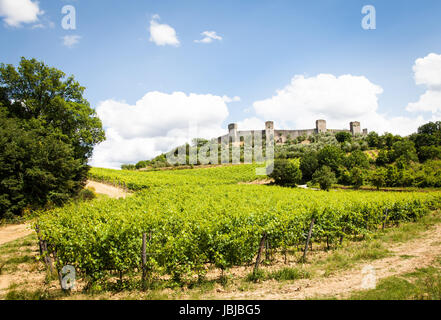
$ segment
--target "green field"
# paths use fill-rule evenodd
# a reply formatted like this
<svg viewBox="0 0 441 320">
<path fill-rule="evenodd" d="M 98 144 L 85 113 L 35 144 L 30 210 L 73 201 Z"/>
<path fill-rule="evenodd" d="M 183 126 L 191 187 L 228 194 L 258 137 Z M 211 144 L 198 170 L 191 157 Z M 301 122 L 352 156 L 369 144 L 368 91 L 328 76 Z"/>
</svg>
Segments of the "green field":
<svg viewBox="0 0 441 320">
<path fill-rule="evenodd" d="M 232 165 L 220 167 L 208 168 L 194 170 L 194 169 L 179 170 L 147 171 L 131 171 L 125 170 L 121 171 L 117 170 L 98 168 L 92 168 L 90 172 L 90 176 L 92 180 L 109 183 L 126 188 L 134 191 L 148 188 L 168 186 L 199 185 L 207 185 L 230 184 L 252 181 L 262 177 L 256 176 L 256 169 L 259 165 Z"/>
<path fill-rule="evenodd" d="M 252 263 L 255 258 L 262 236 L 266 234 L 270 247 L 282 251 L 304 244 L 312 217 L 315 221 L 312 242 L 325 243 L 336 248 L 342 239 L 355 239 L 367 236 L 377 231 L 383 223 L 392 226 L 402 221 L 415 221 L 425 215 L 430 209 L 439 207 L 441 192 L 427 192 L 389 193 L 354 191 L 317 191 L 262 185 L 244 185 L 237 182 L 254 180 L 254 166 L 244 165 L 221 168 L 148 172 L 132 172 L 103 169 L 92 169 L 91 178 L 114 183 L 119 182 L 134 190 L 140 190 L 127 199 L 104 199 L 69 205 L 42 215 L 38 219 L 41 235 L 55 252 L 60 266 L 68 264 L 75 266 L 80 276 L 91 282 L 107 277 L 115 271 L 120 274 L 138 272 L 141 264 L 142 234 L 148 234 L 146 268 L 150 276 L 168 275 L 176 279 L 194 275 L 203 276 L 210 267 L 222 269 Z"/>
</svg>

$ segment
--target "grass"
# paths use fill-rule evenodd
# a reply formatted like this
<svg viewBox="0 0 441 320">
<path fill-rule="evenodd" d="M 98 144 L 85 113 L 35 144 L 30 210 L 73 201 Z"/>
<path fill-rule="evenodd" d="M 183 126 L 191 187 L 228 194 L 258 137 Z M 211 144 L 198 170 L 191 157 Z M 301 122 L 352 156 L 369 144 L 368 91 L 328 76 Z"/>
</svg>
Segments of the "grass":
<svg viewBox="0 0 441 320">
<path fill-rule="evenodd" d="M 323 269 L 325 277 L 332 275 L 336 271 L 348 269 L 352 267 L 357 263 L 362 262 L 375 260 L 387 257 L 390 253 L 385 244 L 379 241 L 369 240 L 359 244 L 351 245 L 346 247 L 340 248 L 328 255 L 323 259 L 313 262 L 313 267 L 316 268 Z"/>
<path fill-rule="evenodd" d="M 0 246 L 0 274 L 8 272 L 14 272 L 18 269 L 21 264 L 27 264 L 35 262 L 35 257 L 33 254 L 34 250 L 33 248 L 36 242 L 36 235 L 29 235 L 29 236 Z"/>
<path fill-rule="evenodd" d="M 47 291 L 41 290 L 31 291 L 27 290 L 23 290 L 11 289 L 13 290 L 9 290 L 5 297 L 6 300 L 48 300 L 52 298 Z"/>
<path fill-rule="evenodd" d="M 246 276 L 245 281 L 252 282 L 258 282 L 272 279 L 278 281 L 288 281 L 302 279 L 308 279 L 311 277 L 311 273 L 305 269 L 297 267 L 285 267 L 281 269 L 273 271 L 267 271 L 259 269 L 255 272 L 251 272 Z"/>
<path fill-rule="evenodd" d="M 400 243 L 415 239 L 419 237 L 426 231 L 436 224 L 441 223 L 441 215 L 439 209 L 426 215 L 416 222 L 411 222 L 402 224 L 397 228 L 389 228 L 382 232 L 375 234 L 373 238 L 386 243 Z"/>
<path fill-rule="evenodd" d="M 416 239 L 433 226 L 441 222 L 441 216 L 437 210 L 415 223 L 404 223 L 396 228 L 388 228 L 375 234 L 367 240 L 354 242 L 344 241 L 342 246 L 327 252 L 320 250 L 311 251 L 308 264 L 282 265 L 281 261 L 273 263 L 269 266 L 262 266 L 257 273 L 250 273 L 245 276 L 235 277 L 225 274 L 222 278 L 210 279 L 201 279 L 179 284 L 170 280 L 160 279 L 153 281 L 147 292 L 142 292 L 139 287 L 134 286 L 135 280 L 131 277 L 126 278 L 128 282 L 119 287 L 115 286 L 112 291 L 110 287 L 103 287 L 87 292 L 75 292 L 70 296 L 66 297 L 52 280 L 38 284 L 32 282 L 16 284 L 9 287 L 4 298 L 14 300 L 38 300 L 66 298 L 71 299 L 150 299 L 155 300 L 188 298 L 193 299 L 205 299 L 209 297 L 216 298 L 223 289 L 233 292 L 251 292 L 261 286 L 261 282 L 270 280 L 279 282 L 279 288 L 283 288 L 285 282 L 331 275 L 336 272 L 352 268 L 357 264 L 386 257 L 391 254 L 388 248 L 394 244 Z M 348 298 L 353 300 L 376 299 L 441 299 L 441 257 L 435 262 L 439 267 L 420 269 L 408 274 L 387 278 L 379 281 L 376 289 L 355 292 Z M 13 273 L 23 266 L 27 269 L 33 268 L 38 272 L 44 272 L 41 263 L 34 259 L 38 253 L 36 235 L 32 235 L 0 246 L 0 271 L 4 274 Z M 401 260 L 414 258 L 404 252 L 400 256 Z M 274 286 L 274 282 L 270 282 L 266 285 Z M 35 290 L 29 290 L 33 285 Z"/>
<path fill-rule="evenodd" d="M 439 268 L 431 267 L 418 269 L 414 272 L 409 273 L 399 276 L 388 277 L 379 281 L 378 286 L 374 289 L 363 291 L 359 291 L 352 294 L 349 299 L 352 300 L 441 300 L 441 271 Z"/>
</svg>

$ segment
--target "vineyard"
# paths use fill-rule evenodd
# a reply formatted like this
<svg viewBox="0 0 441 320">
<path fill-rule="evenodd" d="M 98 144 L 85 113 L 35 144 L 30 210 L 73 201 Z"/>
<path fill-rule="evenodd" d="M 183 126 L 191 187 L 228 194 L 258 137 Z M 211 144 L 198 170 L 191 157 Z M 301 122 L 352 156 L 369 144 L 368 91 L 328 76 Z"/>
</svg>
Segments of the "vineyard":
<svg viewBox="0 0 441 320">
<path fill-rule="evenodd" d="M 40 237 L 48 244 L 48 252 L 57 262 L 57 266 L 74 265 L 79 275 L 91 283 L 106 278 L 113 274 L 123 275 L 144 272 L 149 278 L 167 275 L 175 279 L 194 276 L 203 276 L 210 268 L 227 269 L 234 266 L 253 264 L 263 237 L 271 249 L 287 255 L 288 249 L 304 246 L 312 221 L 315 222 L 310 243 L 325 244 L 330 248 L 336 247 L 345 239 L 354 239 L 368 236 L 384 227 L 389 227 L 405 221 L 416 221 L 431 209 L 440 207 L 440 192 L 383 193 L 379 192 L 345 191 L 326 192 L 271 186 L 237 184 L 237 182 L 255 180 L 255 167 L 250 165 L 208 169 L 149 172 L 134 172 L 103 169 L 92 169 L 91 178 L 121 185 L 133 190 L 139 190 L 131 198 L 96 200 L 79 204 L 72 204 L 39 216 L 38 223 Z M 143 246 L 145 250 L 144 260 L 142 253 Z"/>
<path fill-rule="evenodd" d="M 194 170 L 190 169 L 184 170 L 152 171 L 148 172 L 132 171 L 119 171 L 110 169 L 92 168 L 90 172 L 90 178 L 96 181 L 109 183 L 135 191 L 143 189 L 165 186 L 198 185 L 229 184 L 240 182 L 252 181 L 257 179 L 256 172 L 257 165 L 238 165 Z"/>
</svg>

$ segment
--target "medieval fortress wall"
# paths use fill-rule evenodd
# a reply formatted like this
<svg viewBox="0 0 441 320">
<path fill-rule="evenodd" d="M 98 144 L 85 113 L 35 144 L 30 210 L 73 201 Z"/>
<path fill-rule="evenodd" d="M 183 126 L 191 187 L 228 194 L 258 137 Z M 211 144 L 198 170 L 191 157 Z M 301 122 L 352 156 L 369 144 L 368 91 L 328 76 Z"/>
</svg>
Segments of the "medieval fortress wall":
<svg viewBox="0 0 441 320">
<path fill-rule="evenodd" d="M 326 120 L 317 120 L 315 129 L 288 130 L 282 130 L 274 129 L 274 121 L 267 121 L 265 124 L 265 130 L 238 131 L 238 125 L 234 123 L 228 126 L 229 134 L 219 137 L 218 138 L 218 142 L 229 141 L 228 139 L 233 139 L 233 141 L 240 141 L 240 137 L 250 135 L 254 137 L 255 133 L 259 133 L 263 136 L 273 135 L 276 143 L 281 144 L 285 143 L 289 139 L 295 139 L 300 136 L 308 136 L 314 134 L 330 132 L 330 133 L 345 132 L 350 132 L 353 136 L 361 134 L 366 135 L 369 131 L 366 129 L 361 130 L 360 122 L 356 121 L 350 122 L 349 129 L 327 129 Z"/>
</svg>

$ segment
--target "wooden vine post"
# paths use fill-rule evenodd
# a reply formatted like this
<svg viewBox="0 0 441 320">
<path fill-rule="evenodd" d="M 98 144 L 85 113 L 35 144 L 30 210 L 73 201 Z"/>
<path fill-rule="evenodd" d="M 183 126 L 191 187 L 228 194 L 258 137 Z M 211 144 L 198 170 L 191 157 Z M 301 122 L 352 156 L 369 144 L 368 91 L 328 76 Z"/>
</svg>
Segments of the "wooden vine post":
<svg viewBox="0 0 441 320">
<path fill-rule="evenodd" d="M 312 218 L 308 234 L 306 241 L 305 248 L 303 254 L 303 256 L 301 260 L 302 262 L 306 262 L 306 258 L 311 238 L 314 225 L 315 221 L 315 218 Z"/>
<path fill-rule="evenodd" d="M 263 233 L 263 235 L 260 241 L 259 247 L 253 273 L 254 273 L 255 275 L 258 270 L 261 260 L 262 251 L 263 251 L 265 244 L 267 236 L 266 233 Z"/>
<path fill-rule="evenodd" d="M 388 209 L 386 208 L 385 210 L 383 223 L 382 228 L 382 230 L 385 230 L 386 223 L 388 218 Z"/>
<path fill-rule="evenodd" d="M 42 240 L 40 234 L 40 230 L 38 224 L 36 226 L 36 232 L 38 237 L 39 245 L 40 256 L 43 258 L 43 261 L 48 269 L 51 275 L 53 274 L 53 266 L 51 257 L 48 249 L 48 245 L 46 240 Z"/>
<path fill-rule="evenodd" d="M 146 259 L 146 233 L 143 233 L 142 240 L 142 289 L 145 290 L 146 290 Z"/>
</svg>

